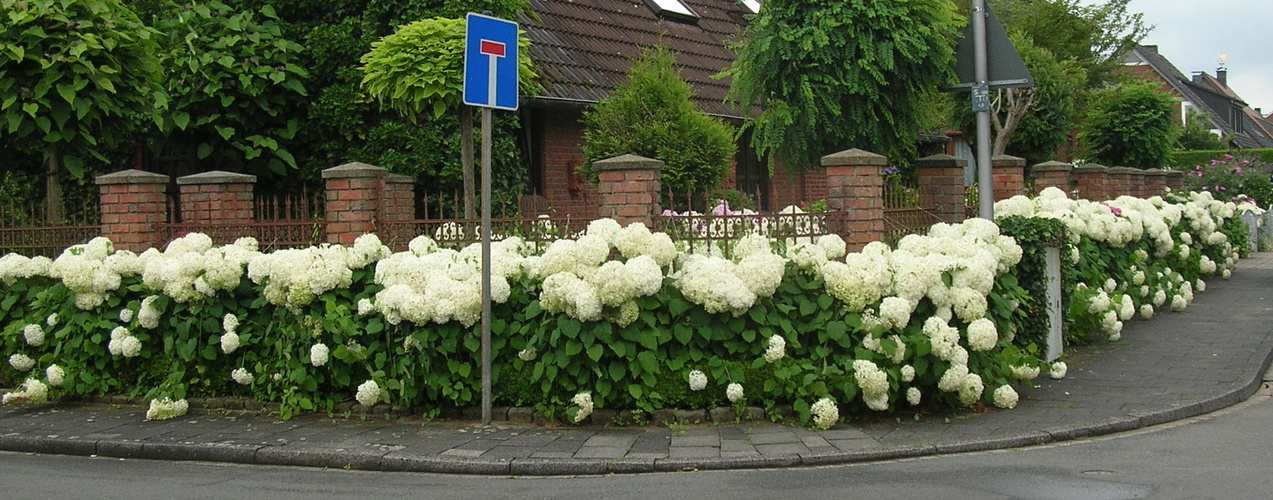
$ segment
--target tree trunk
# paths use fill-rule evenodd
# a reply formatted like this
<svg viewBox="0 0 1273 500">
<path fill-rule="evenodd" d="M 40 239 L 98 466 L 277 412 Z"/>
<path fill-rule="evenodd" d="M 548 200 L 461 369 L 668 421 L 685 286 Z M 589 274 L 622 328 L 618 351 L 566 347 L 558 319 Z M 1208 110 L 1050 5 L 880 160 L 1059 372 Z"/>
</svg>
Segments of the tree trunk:
<svg viewBox="0 0 1273 500">
<path fill-rule="evenodd" d="M 62 222 L 63 216 L 62 205 L 62 190 L 60 184 L 61 173 L 56 148 L 47 156 L 46 167 L 46 211 L 45 224 L 58 225 Z"/>
<path fill-rule="evenodd" d="M 473 112 L 470 106 L 460 104 L 460 126 L 462 157 L 463 195 L 463 218 L 472 220 L 476 217 L 474 211 L 475 189 Z"/>
</svg>

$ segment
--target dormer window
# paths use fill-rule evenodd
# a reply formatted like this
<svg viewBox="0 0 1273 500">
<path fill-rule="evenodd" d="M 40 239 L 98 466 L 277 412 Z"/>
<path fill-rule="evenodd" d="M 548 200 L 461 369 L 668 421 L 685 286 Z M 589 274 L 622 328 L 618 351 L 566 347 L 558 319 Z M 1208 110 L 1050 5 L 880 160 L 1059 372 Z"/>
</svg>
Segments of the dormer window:
<svg viewBox="0 0 1273 500">
<path fill-rule="evenodd" d="M 696 22 L 699 16 L 692 11 L 680 0 L 645 0 L 648 5 L 652 8 L 657 15 L 671 19 L 688 22 Z"/>
<path fill-rule="evenodd" d="M 760 6 L 761 0 L 741 0 L 741 2 L 752 14 L 758 13 Z"/>
</svg>

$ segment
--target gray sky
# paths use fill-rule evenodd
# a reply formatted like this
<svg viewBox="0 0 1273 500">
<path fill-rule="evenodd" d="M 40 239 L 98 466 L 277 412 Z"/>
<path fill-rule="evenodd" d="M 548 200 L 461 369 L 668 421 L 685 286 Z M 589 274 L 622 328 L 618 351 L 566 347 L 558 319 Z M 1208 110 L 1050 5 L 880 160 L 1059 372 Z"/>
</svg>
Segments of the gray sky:
<svg viewBox="0 0 1273 500">
<path fill-rule="evenodd" d="M 1221 54 L 1227 54 L 1228 85 L 1252 107 L 1260 107 L 1265 115 L 1273 111 L 1273 0 L 1131 0 L 1129 10 L 1143 13 L 1145 22 L 1155 26 L 1142 43 L 1146 45 L 1157 45 L 1160 53 L 1187 75 L 1199 70 L 1214 75 Z M 1101 4 L 1106 2 L 1095 0 L 1082 0 L 1086 4 Z"/>
</svg>

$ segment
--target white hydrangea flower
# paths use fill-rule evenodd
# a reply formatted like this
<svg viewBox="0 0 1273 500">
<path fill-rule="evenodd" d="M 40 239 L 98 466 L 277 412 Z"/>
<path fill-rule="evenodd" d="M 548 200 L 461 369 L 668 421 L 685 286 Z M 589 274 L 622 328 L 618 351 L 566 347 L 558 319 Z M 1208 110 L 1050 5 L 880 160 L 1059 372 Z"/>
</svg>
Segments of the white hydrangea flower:
<svg viewBox="0 0 1273 500">
<path fill-rule="evenodd" d="M 240 347 L 240 338 L 238 334 L 233 332 L 226 332 L 220 338 L 221 351 L 226 354 L 231 354 Z"/>
<path fill-rule="evenodd" d="M 1111 305 L 1111 299 L 1105 290 L 1101 290 L 1097 295 L 1093 296 L 1089 302 L 1088 312 L 1091 314 L 1099 314 L 1108 310 Z"/>
<path fill-rule="evenodd" d="M 814 430 L 827 430 L 834 426 L 839 420 L 839 415 L 838 408 L 834 400 L 828 397 L 823 397 L 811 405 L 810 409 L 812 416 Z"/>
<path fill-rule="evenodd" d="M 1130 320 L 1136 314 L 1136 308 L 1133 299 L 1128 295 L 1124 294 L 1120 296 L 1119 301 L 1118 318 L 1122 321 Z"/>
<path fill-rule="evenodd" d="M 900 377 L 902 382 L 907 383 L 912 382 L 916 375 L 915 368 L 911 365 L 904 365 L 900 371 Z"/>
<path fill-rule="evenodd" d="M 1165 303 L 1167 296 L 1165 290 L 1161 289 L 1157 289 L 1155 293 L 1152 302 L 1155 307 L 1160 307 Z"/>
<path fill-rule="evenodd" d="M 130 335 L 122 338 L 120 342 L 120 354 L 127 358 L 135 357 L 139 355 L 142 347 L 140 340 L 135 337 Z"/>
<path fill-rule="evenodd" d="M 528 347 L 527 348 L 520 350 L 517 357 L 523 361 L 528 362 L 532 361 L 537 358 L 537 353 L 534 347 Z"/>
<path fill-rule="evenodd" d="M 170 398 L 165 398 L 151 400 L 146 415 L 146 420 L 165 420 L 174 418 L 185 415 L 188 411 L 188 402 L 184 399 L 173 400 Z"/>
<path fill-rule="evenodd" d="M 239 323 L 237 316 L 232 313 L 228 313 L 224 315 L 222 323 L 224 333 L 236 333 Z"/>
<path fill-rule="evenodd" d="M 1051 364 L 1050 370 L 1050 374 L 1051 378 L 1056 379 L 1062 379 L 1066 376 L 1068 368 L 1065 362 L 1058 361 Z"/>
<path fill-rule="evenodd" d="M 242 385 L 250 385 L 254 379 L 253 375 L 244 368 L 240 367 L 231 372 L 231 378 L 236 382 Z"/>
<path fill-rule="evenodd" d="M 46 325 L 49 327 L 54 327 L 58 324 L 59 320 L 57 313 L 52 313 L 46 317 Z"/>
<path fill-rule="evenodd" d="M 1200 278 L 1196 280 L 1194 285 L 1194 289 L 1198 292 L 1205 292 L 1206 288 L 1206 283 Z"/>
<path fill-rule="evenodd" d="M 329 347 L 322 343 L 317 343 L 310 347 L 310 361 L 313 366 L 320 367 L 324 365 L 328 362 L 329 354 Z"/>
<path fill-rule="evenodd" d="M 965 376 L 969 373 L 967 365 L 963 364 L 954 364 L 947 369 L 939 380 L 938 385 L 939 390 L 946 392 L 953 392 L 958 391 L 963 384 Z"/>
<path fill-rule="evenodd" d="M 689 374 L 688 378 L 690 391 L 702 391 L 706 386 L 707 382 L 707 378 L 704 372 L 697 370 L 692 370 Z"/>
<path fill-rule="evenodd" d="M 1002 385 L 995 390 L 993 394 L 993 402 L 996 407 L 1007 409 L 1012 409 L 1016 407 L 1019 397 L 1016 391 L 1009 385 Z"/>
<path fill-rule="evenodd" d="M 1012 377 L 1021 380 L 1032 380 L 1040 374 L 1040 369 L 1038 366 L 1023 365 L 1019 366 L 1012 366 Z"/>
<path fill-rule="evenodd" d="M 120 322 L 125 324 L 130 323 L 133 319 L 134 313 L 130 308 L 124 308 L 119 311 L 119 318 Z"/>
<path fill-rule="evenodd" d="M 984 383 L 980 375 L 976 373 L 968 373 L 965 377 L 959 389 L 959 399 L 962 404 L 966 406 L 971 406 L 980 400 L 984 391 Z"/>
<path fill-rule="evenodd" d="M 21 388 L 10 392 L 3 396 L 2 403 L 6 405 L 14 405 L 26 403 L 37 404 L 41 404 L 47 401 L 48 395 L 48 387 L 42 382 L 33 378 L 28 378 L 24 382 Z"/>
<path fill-rule="evenodd" d="M 34 368 L 35 364 L 35 360 L 25 354 L 17 353 L 10 356 L 8 360 L 9 364 L 16 370 L 23 372 L 27 372 Z"/>
<path fill-rule="evenodd" d="M 863 399 L 870 409 L 877 411 L 886 411 L 888 407 L 888 391 L 890 387 L 886 373 L 878 368 L 874 362 L 867 360 L 855 360 L 853 364 L 854 376 L 859 387 L 863 392 Z"/>
<path fill-rule="evenodd" d="M 994 324 L 991 320 L 984 318 L 972 321 L 967 328 L 969 346 L 972 350 L 981 352 L 990 350 L 994 348 L 999 339 L 998 333 Z"/>
<path fill-rule="evenodd" d="M 768 346 L 764 355 L 765 362 L 773 363 L 785 357 L 785 352 L 786 340 L 780 335 L 772 335 L 768 341 Z"/>
<path fill-rule="evenodd" d="M 374 306 L 370 299 L 366 298 L 363 298 L 358 301 L 357 306 L 357 314 L 360 316 L 365 316 L 373 312 L 374 312 Z"/>
<path fill-rule="evenodd" d="M 726 389 L 726 395 L 728 400 L 732 403 L 736 403 L 744 399 L 744 389 L 742 385 L 737 383 L 729 383 Z"/>
<path fill-rule="evenodd" d="M 139 325 L 147 329 L 155 329 L 158 325 L 159 319 L 162 313 L 154 304 L 159 298 L 157 295 L 147 296 L 142 302 L 137 317 Z"/>
<path fill-rule="evenodd" d="M 916 406 L 920 404 L 922 396 L 920 389 L 916 387 L 909 387 L 906 392 L 906 398 L 908 402 L 911 406 Z"/>
<path fill-rule="evenodd" d="M 65 372 L 61 367 L 56 364 L 52 364 L 46 368 L 45 372 L 49 385 L 56 387 L 61 386 L 65 380 Z"/>
<path fill-rule="evenodd" d="M 28 324 L 24 326 L 23 331 L 24 338 L 27 344 L 36 347 L 41 346 L 45 340 L 45 333 L 42 327 L 38 324 Z"/>
<path fill-rule="evenodd" d="M 1224 269 L 1221 274 L 1222 278 L 1223 279 L 1227 280 L 1231 278 L 1231 274 L 1232 274 L 1230 269 Z"/>
<path fill-rule="evenodd" d="M 1182 311 L 1186 308 L 1188 304 L 1186 298 L 1182 295 L 1178 294 L 1172 296 L 1171 309 L 1176 312 Z"/>
<path fill-rule="evenodd" d="M 371 407 L 379 401 L 381 396 L 381 390 L 378 384 L 373 380 L 368 380 L 357 387 L 356 400 L 365 407 Z"/>
<path fill-rule="evenodd" d="M 579 407 L 579 408 L 573 419 L 574 423 L 580 423 L 590 415 L 594 410 L 594 404 L 590 392 L 581 392 L 583 393 L 578 393 L 572 398 L 571 402 Z"/>
</svg>

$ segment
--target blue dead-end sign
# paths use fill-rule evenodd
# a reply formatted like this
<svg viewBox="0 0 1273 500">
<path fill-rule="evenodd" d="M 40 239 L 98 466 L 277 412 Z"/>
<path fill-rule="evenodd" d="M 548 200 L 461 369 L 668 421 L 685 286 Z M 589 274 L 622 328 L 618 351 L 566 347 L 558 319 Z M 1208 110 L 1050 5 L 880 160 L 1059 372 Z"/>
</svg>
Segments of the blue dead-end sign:
<svg viewBox="0 0 1273 500">
<path fill-rule="evenodd" d="M 466 26 L 463 83 L 463 104 L 507 110 L 517 110 L 519 101 L 518 76 L 518 23 L 476 13 L 467 13 Z"/>
</svg>

